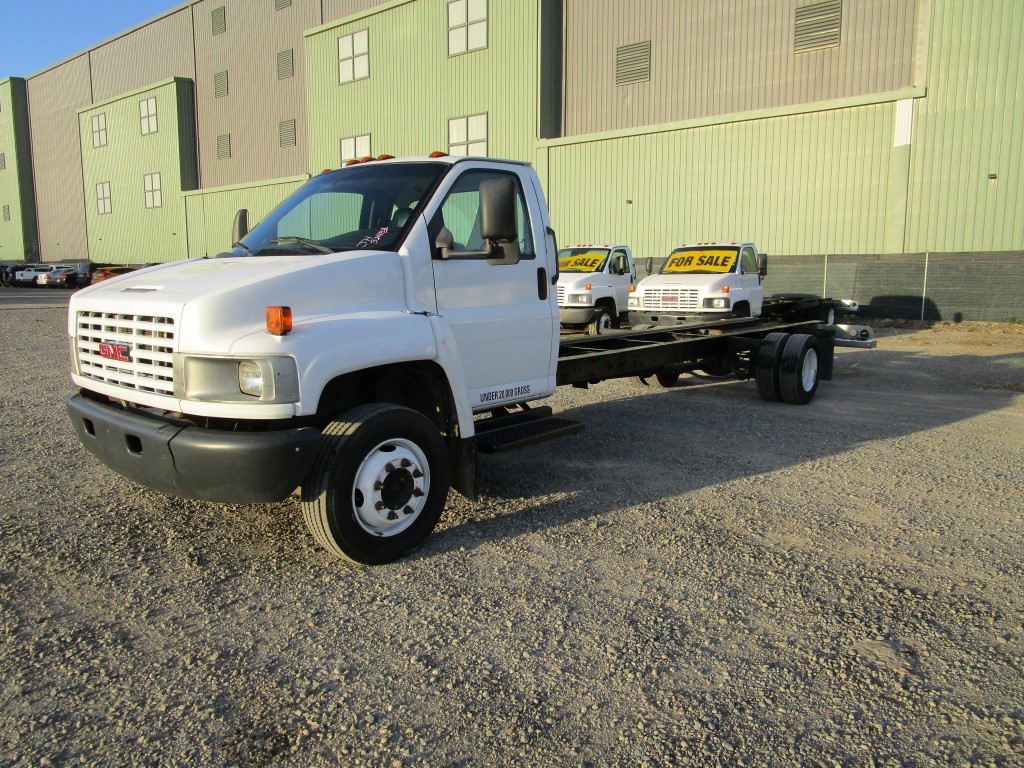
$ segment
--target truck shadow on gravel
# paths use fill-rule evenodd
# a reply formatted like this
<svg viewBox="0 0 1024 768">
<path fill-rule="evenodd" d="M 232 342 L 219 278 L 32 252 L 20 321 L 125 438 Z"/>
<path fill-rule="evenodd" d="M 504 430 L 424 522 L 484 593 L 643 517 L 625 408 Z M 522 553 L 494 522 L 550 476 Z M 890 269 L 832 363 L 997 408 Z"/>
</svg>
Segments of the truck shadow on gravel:
<svg viewBox="0 0 1024 768">
<path fill-rule="evenodd" d="M 1024 354 L 985 357 L 969 355 L 940 356 L 876 350 L 850 350 L 837 355 L 833 380 L 821 382 L 815 400 L 806 407 L 761 401 L 753 382 L 713 381 L 685 376 L 670 390 L 652 389 L 630 380 L 602 382 L 585 391 L 558 392 L 552 400 L 555 411 L 586 423 L 586 430 L 578 435 L 502 456 L 481 456 L 478 465 L 479 500 L 471 504 L 449 504 L 438 530 L 412 558 L 423 558 L 586 520 L 597 520 L 620 509 L 659 502 L 726 483 L 749 481 L 749 493 L 755 496 L 764 488 L 765 474 L 818 461 L 842 461 L 843 454 L 868 444 L 884 442 L 960 423 L 1019 404 L 1024 390 Z"/>
</svg>

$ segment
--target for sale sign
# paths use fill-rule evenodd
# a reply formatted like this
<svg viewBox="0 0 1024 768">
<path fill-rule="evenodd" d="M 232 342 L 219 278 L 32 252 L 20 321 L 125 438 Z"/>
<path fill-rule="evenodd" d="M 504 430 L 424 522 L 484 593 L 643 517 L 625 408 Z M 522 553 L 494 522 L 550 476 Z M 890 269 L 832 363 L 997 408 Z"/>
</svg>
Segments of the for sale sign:
<svg viewBox="0 0 1024 768">
<path fill-rule="evenodd" d="M 720 249 L 703 249 L 701 250 L 690 250 L 675 252 L 670 256 L 664 268 L 662 273 L 682 273 L 703 272 L 724 273 L 731 272 L 737 256 L 736 250 Z"/>
</svg>

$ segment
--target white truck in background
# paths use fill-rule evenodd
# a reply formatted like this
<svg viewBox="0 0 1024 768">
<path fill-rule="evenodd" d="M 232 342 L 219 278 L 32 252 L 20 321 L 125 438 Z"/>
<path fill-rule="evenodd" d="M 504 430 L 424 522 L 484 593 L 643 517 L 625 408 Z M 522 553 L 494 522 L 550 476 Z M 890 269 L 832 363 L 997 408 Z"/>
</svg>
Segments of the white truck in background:
<svg viewBox="0 0 1024 768">
<path fill-rule="evenodd" d="M 579 245 L 560 249 L 558 253 L 558 270 L 557 293 L 560 325 L 569 328 L 585 328 L 588 334 L 595 335 L 619 326 L 619 321 L 626 317 L 628 297 L 636 281 L 636 268 L 630 247 L 622 244 L 604 244 L 600 245 Z"/>
<path fill-rule="evenodd" d="M 629 321 L 632 326 L 664 326 L 698 317 L 761 317 L 764 298 L 763 280 L 767 272 L 767 257 L 751 242 L 731 243 L 719 242 L 684 245 L 673 250 L 659 271 L 644 278 L 638 283 L 628 299 Z"/>
</svg>

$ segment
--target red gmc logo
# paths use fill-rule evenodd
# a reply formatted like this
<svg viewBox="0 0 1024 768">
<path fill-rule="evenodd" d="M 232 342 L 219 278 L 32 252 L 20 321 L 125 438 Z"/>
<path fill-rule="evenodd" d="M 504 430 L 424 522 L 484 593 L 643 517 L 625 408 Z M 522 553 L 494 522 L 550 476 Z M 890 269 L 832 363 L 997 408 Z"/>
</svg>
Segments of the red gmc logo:
<svg viewBox="0 0 1024 768">
<path fill-rule="evenodd" d="M 678 301 L 678 297 L 674 296 L 663 296 L 661 301 L 668 302 L 673 302 Z"/>
<path fill-rule="evenodd" d="M 117 344 L 105 342 L 99 343 L 99 356 L 123 362 L 131 362 L 130 354 L 131 346 L 124 344 Z"/>
</svg>

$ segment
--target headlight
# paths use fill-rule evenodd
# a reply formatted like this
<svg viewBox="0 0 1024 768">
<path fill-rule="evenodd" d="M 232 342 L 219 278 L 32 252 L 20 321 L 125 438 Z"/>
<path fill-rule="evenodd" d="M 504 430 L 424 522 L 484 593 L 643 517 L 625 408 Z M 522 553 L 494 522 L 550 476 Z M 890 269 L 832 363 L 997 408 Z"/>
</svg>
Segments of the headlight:
<svg viewBox="0 0 1024 768">
<path fill-rule="evenodd" d="M 244 394 L 259 398 L 263 396 L 263 376 L 261 368 L 255 361 L 247 360 L 238 364 L 238 383 L 240 391 Z"/>
<path fill-rule="evenodd" d="M 638 308 L 641 306 L 640 302 L 640 298 L 637 296 L 628 296 L 628 307 L 633 308 Z"/>
<path fill-rule="evenodd" d="M 705 298 L 703 301 L 703 308 L 725 309 L 730 307 L 730 299 L 726 298 Z"/>
<path fill-rule="evenodd" d="M 568 304 L 580 304 L 591 305 L 593 302 L 593 298 L 591 294 L 583 293 L 585 294 L 569 294 L 568 299 Z"/>
<path fill-rule="evenodd" d="M 296 363 L 293 358 L 284 356 L 257 358 L 225 358 L 185 355 L 175 354 L 174 363 L 175 396 L 181 399 L 197 401 L 231 403 L 292 403 L 299 401 L 299 389 Z"/>
</svg>

